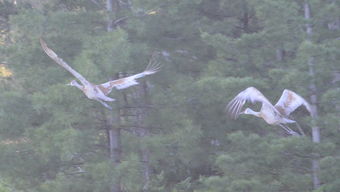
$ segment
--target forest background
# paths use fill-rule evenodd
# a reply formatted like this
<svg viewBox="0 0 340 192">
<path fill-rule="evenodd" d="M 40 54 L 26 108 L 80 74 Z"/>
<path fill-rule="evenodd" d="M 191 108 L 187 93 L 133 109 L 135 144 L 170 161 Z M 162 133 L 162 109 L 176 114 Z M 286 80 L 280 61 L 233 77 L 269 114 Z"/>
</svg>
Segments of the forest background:
<svg viewBox="0 0 340 192">
<path fill-rule="evenodd" d="M 289 192 L 340 192 L 340 48 L 340 0 L 334 0 L 44 0 L 0 0 L 0 155 L 0 192 L 62 191 L 73 192 L 135 192 L 139 191 L 158 192 Z M 267 125 L 263 120 L 250 116 L 242 116 L 237 121 L 229 119 L 225 112 L 225 106 L 237 93 L 250 86 L 256 86 L 271 101 L 276 102 L 284 89 L 292 89 L 308 100 L 317 112 L 317 116 L 313 118 L 302 108 L 293 115 L 307 134 L 303 137 L 288 136 L 278 127 Z M 153 53 L 158 53 L 157 59 L 163 66 L 160 72 L 142 80 L 140 85 L 121 91 L 115 91 L 109 95 L 118 100 L 112 104 L 114 109 L 111 113 L 97 102 L 88 99 L 76 88 L 65 86 L 73 77 L 49 58 L 42 50 L 39 43 L 40 37 L 66 61 L 90 81 L 96 83 L 102 83 L 125 73 L 136 73 L 144 69 Z"/>
</svg>

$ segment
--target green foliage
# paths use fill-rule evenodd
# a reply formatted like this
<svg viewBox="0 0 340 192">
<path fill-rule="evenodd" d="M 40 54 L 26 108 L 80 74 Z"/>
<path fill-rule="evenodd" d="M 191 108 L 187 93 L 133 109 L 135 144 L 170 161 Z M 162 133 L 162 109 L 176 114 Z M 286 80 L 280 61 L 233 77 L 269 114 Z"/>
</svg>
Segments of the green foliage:
<svg viewBox="0 0 340 192">
<path fill-rule="evenodd" d="M 104 0 L 58 0 L 38 1 L 32 0 L 25 4 L 19 1 L 16 6 L 9 1 L 0 1 L 0 16 L 6 18 L 8 40 L 1 49 L 1 60 L 13 72 L 13 76 L 6 80 L 0 79 L 0 191 L 89 191 L 100 192 L 109 191 L 118 180 L 123 191 L 180 192 L 223 192 L 248 191 L 261 192 L 284 191 L 312 191 L 311 160 L 319 154 L 321 188 L 313 191 L 331 192 L 340 190 L 339 138 L 339 82 L 334 80 L 334 72 L 339 72 L 339 5 L 336 1 L 310 0 L 313 18 L 307 22 L 303 15 L 303 1 L 247 0 L 198 0 L 194 1 L 134 0 L 121 0 L 112 15 L 106 12 Z M 157 59 L 163 64 L 161 71 L 145 80 L 148 88 L 147 101 L 132 98 L 139 87 L 110 93 L 118 101 L 110 105 L 117 107 L 110 115 L 116 117 L 124 99 L 122 93 L 127 93 L 131 105 L 150 104 L 142 126 L 148 127 L 148 135 L 140 136 L 136 127 L 122 129 L 122 157 L 120 163 L 114 163 L 110 157 L 108 142 L 108 114 L 98 102 L 87 99 L 82 92 L 66 84 L 75 78 L 45 55 L 39 44 L 39 38 L 43 38 L 51 48 L 71 66 L 90 81 L 97 84 L 116 78 L 118 72 L 134 73 L 144 70 L 153 52 L 159 52 Z M 271 101 L 275 104 L 284 89 L 294 90 L 309 101 L 309 85 L 312 80 L 316 84 L 319 116 L 316 122 L 321 130 L 321 144 L 311 142 L 311 119 L 304 110 L 299 110 L 292 115 L 306 132 L 306 137 L 287 137 L 278 126 L 270 126 L 260 119 L 250 116 L 242 116 L 236 121 L 226 117 L 225 106 L 236 94 L 250 86 L 257 87 Z M 313 36 L 310 42 L 306 40 L 305 22 L 313 23 Z M 316 77 L 309 77 L 307 62 L 313 56 Z M 145 191 L 145 163 L 150 167 L 149 183 Z M 107 32 L 108 17 L 114 20 L 113 32 Z M 142 160 L 141 153 L 146 150 L 150 152 L 148 162 Z"/>
</svg>

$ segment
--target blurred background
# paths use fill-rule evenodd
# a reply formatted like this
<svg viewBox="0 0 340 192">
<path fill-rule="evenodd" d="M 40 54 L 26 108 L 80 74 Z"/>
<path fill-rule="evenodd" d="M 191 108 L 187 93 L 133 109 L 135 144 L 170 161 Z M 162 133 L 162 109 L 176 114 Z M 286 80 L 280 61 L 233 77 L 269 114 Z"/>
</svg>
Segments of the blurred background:
<svg viewBox="0 0 340 192">
<path fill-rule="evenodd" d="M 137 192 L 141 191 L 154 192 L 332 192 L 340 191 L 340 48 L 340 0 L 120 0 L 0 0 L 0 192 Z M 274 104 L 285 89 L 293 90 L 310 102 L 319 114 L 313 119 L 302 107 L 292 115 L 306 133 L 306 137 L 292 137 L 283 132 L 280 127 L 268 125 L 261 119 L 250 116 L 242 116 L 236 120 L 228 118 L 225 111 L 226 104 L 241 91 L 250 86 L 256 87 Z M 116 99 L 111 113 L 98 102 L 87 99 L 81 90 L 64 85 L 75 78 L 48 57 L 40 47 L 39 38 L 43 38 L 52 49 L 72 67 L 93 83 L 99 84 L 123 75 L 136 73 L 144 70 L 152 54 L 157 53 L 157 60 L 163 65 L 160 72 L 142 79 L 140 85 L 121 91 L 113 91 L 109 96 Z M 294 130 L 298 130 L 294 125 L 289 125 Z"/>
</svg>

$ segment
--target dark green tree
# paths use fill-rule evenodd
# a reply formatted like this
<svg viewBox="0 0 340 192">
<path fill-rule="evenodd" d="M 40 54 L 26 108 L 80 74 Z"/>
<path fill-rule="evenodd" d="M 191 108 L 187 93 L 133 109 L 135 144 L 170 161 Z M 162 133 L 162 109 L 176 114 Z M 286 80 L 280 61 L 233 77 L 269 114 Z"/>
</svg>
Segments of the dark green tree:
<svg viewBox="0 0 340 192">
<path fill-rule="evenodd" d="M 1 81 L 0 104 L 0 180 L 5 190 L 32 191 L 187 191 L 339 191 L 340 181 L 337 175 L 340 168 L 338 161 L 339 135 L 339 40 L 339 3 L 332 0 L 328 1 L 222 0 L 175 1 L 153 0 L 58 0 L 39 1 L 31 0 L 5 5 L 14 9 L 5 14 L 8 40 L 1 48 L 1 58 L 13 72 L 12 78 Z M 312 119 L 303 108 L 292 114 L 306 133 L 306 137 L 289 137 L 278 127 L 268 125 L 260 119 L 250 116 L 241 116 L 237 121 L 226 117 L 225 106 L 237 93 L 250 86 L 255 86 L 274 103 L 285 88 L 296 91 L 317 107 L 318 115 Z M 142 71 L 148 63 L 152 53 L 159 53 L 157 59 L 164 65 L 159 73 L 142 81 L 139 86 L 110 94 L 118 101 L 112 104 L 114 110 L 110 113 L 97 102 L 89 100 L 77 89 L 64 85 L 74 78 L 44 54 L 39 44 L 40 36 L 61 57 L 91 82 L 100 83 L 116 78 L 118 72 L 132 73 Z M 113 128 L 119 128 L 121 145 L 117 162 L 113 159 L 112 132 Z M 320 127 L 320 143 L 313 143 L 313 127 Z M 305 3 L 309 3 L 311 14 L 309 18 L 305 18 Z M 312 160 L 317 160 L 320 170 L 312 169 Z M 312 34 L 307 35 L 306 29 L 312 26 Z M 312 57 L 314 74 L 310 73 Z M 313 183 L 313 173 L 319 181 Z"/>
</svg>

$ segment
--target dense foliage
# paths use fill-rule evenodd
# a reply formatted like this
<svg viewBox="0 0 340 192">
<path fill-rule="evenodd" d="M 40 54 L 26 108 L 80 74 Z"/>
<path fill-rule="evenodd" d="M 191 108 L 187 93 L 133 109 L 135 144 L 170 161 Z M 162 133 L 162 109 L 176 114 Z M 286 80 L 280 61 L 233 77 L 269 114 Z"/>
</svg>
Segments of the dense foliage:
<svg viewBox="0 0 340 192">
<path fill-rule="evenodd" d="M 118 191 L 183 192 L 191 191 L 200 192 L 264 192 L 285 191 L 298 192 L 307 191 L 330 192 L 340 191 L 340 119 L 340 90 L 339 85 L 340 61 L 340 0 L 334 0 L 177 0 L 113 0 L 113 12 L 108 12 L 106 6 L 107 0 L 32 0 L 20 1 L 0 0 L 1 43 L 0 60 L 11 72 L 10 76 L 0 78 L 0 191 L 98 192 L 115 191 L 113 183 L 119 183 Z M 101 83 L 116 77 L 117 72 L 137 72 L 143 70 L 153 52 L 159 52 L 158 60 L 163 64 L 161 72 L 142 80 L 148 87 L 145 97 L 150 106 L 143 117 L 143 124 L 148 134 L 141 135 L 136 127 L 114 122 L 112 128 L 107 126 L 108 116 L 117 117 L 127 94 L 131 98 L 138 91 L 138 86 L 124 91 L 114 91 L 109 95 L 116 99 L 114 112 L 110 113 L 99 103 L 88 99 L 76 88 L 64 85 L 74 78 L 42 52 L 39 42 L 40 37 L 75 69 L 92 82 Z M 250 116 L 242 116 L 236 121 L 226 117 L 225 106 L 238 92 L 250 86 L 255 86 L 274 102 L 278 99 L 285 88 L 293 90 L 309 100 L 311 95 L 317 94 L 319 116 L 314 120 L 302 109 L 292 114 L 306 132 L 306 137 L 294 137 L 286 135 L 279 127 L 267 125 L 263 120 Z M 121 128 L 121 161 L 113 164 L 110 154 L 108 129 Z M 319 160 L 321 188 L 313 189 L 311 160 L 316 158 Z M 321 143 L 313 143 L 311 127 L 315 124 L 320 127 Z M 311 7 L 312 18 L 307 21 L 304 16 L 304 5 L 307 1 Z M 315 76 L 309 76 L 308 58 L 314 58 Z M 312 40 L 307 38 L 306 23 L 311 23 L 313 28 Z M 317 93 L 310 93 L 311 82 L 316 85 Z M 130 98 L 136 106 L 146 101 Z M 113 31 L 107 29 L 109 20 L 113 21 Z M 146 154 L 148 159 L 143 161 Z"/>
</svg>

